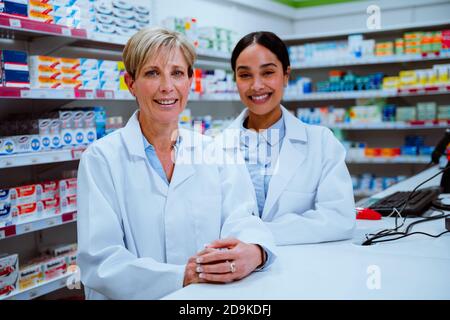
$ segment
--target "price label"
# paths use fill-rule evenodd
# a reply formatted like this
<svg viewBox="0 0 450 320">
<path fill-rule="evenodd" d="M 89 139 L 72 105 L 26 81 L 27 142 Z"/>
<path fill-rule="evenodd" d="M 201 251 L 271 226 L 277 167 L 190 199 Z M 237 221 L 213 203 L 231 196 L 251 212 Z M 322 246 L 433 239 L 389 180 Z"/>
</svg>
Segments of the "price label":
<svg viewBox="0 0 450 320">
<path fill-rule="evenodd" d="M 0 230 L 0 240 L 3 239 L 7 238 L 6 237 L 5 230 Z"/>
<path fill-rule="evenodd" d="M 61 31 L 62 35 L 68 36 L 72 36 L 71 31 L 69 28 L 62 28 Z"/>
<path fill-rule="evenodd" d="M 75 94 L 74 91 L 68 90 L 63 93 L 64 98 L 69 99 L 73 99 L 75 98 Z"/>
<path fill-rule="evenodd" d="M 94 99 L 94 92 L 92 91 L 87 91 L 85 95 L 86 98 L 89 99 Z"/>
<path fill-rule="evenodd" d="M 105 98 L 108 99 L 112 99 L 114 98 L 113 94 L 114 93 L 110 91 L 106 91 L 105 94 Z"/>
<path fill-rule="evenodd" d="M 19 28 L 23 27 L 21 25 L 21 21 L 17 19 L 9 19 L 10 26 L 15 28 Z"/>
<path fill-rule="evenodd" d="M 38 296 L 38 292 L 36 291 L 30 291 L 29 293 L 29 297 L 32 299 Z"/>
<path fill-rule="evenodd" d="M 73 149 L 72 152 L 72 159 L 76 160 L 81 158 L 81 156 L 83 152 L 86 149 Z"/>
<path fill-rule="evenodd" d="M 21 98 L 30 98 L 31 94 L 30 96 L 30 90 L 21 90 L 20 92 Z"/>
<path fill-rule="evenodd" d="M 27 225 L 23 225 L 23 231 L 26 232 L 30 232 L 34 229 L 33 228 L 32 224 L 25 224 Z"/>
<path fill-rule="evenodd" d="M 57 224 L 57 222 L 56 218 L 51 219 L 47 220 L 47 226 L 53 226 Z"/>
</svg>

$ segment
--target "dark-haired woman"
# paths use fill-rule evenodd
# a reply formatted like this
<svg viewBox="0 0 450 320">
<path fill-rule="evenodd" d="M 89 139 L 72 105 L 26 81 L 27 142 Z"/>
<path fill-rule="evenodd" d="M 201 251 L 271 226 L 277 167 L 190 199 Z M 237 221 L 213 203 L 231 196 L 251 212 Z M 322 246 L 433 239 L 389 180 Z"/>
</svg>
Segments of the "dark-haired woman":
<svg viewBox="0 0 450 320">
<path fill-rule="evenodd" d="M 241 100 L 246 108 L 222 135 L 226 144 L 224 148 L 234 148 L 239 155 L 245 159 L 248 175 L 243 178 L 244 183 L 252 184 L 260 215 L 272 231 L 278 245 L 326 242 L 351 238 L 355 223 L 355 210 L 351 178 L 345 163 L 345 150 L 328 128 L 304 124 L 281 105 L 284 88 L 288 83 L 290 72 L 290 63 L 287 48 L 281 39 L 271 32 L 256 32 L 247 35 L 238 42 L 232 54 L 231 62 Z"/>
</svg>

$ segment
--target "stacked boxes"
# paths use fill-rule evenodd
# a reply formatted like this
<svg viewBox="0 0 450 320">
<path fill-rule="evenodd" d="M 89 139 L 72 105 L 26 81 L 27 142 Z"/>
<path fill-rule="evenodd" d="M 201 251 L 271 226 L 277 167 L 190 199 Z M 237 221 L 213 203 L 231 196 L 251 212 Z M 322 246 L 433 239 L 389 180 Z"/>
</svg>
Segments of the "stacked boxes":
<svg viewBox="0 0 450 320">
<path fill-rule="evenodd" d="M 81 80 L 81 89 L 90 90 L 96 90 L 99 86 L 98 63 L 97 59 L 92 59 L 80 58 L 80 72 L 81 74 L 79 79 Z"/>
<path fill-rule="evenodd" d="M 53 5 L 48 3 L 48 0 L 29 0 L 28 7 L 28 17 L 29 19 L 45 23 L 54 23 L 53 12 Z"/>
<path fill-rule="evenodd" d="M 59 58 L 47 56 L 30 56 L 29 62 L 30 68 L 31 88 L 46 88 L 57 89 L 62 87 L 62 81 L 61 62 Z"/>
<path fill-rule="evenodd" d="M 18 289 L 19 283 L 19 267 L 18 256 L 17 254 L 9 255 L 0 255 L 0 296 L 6 296 Z"/>
<path fill-rule="evenodd" d="M 385 77 L 383 80 L 383 89 L 399 89 L 418 88 L 422 87 L 435 86 L 446 85 L 450 84 L 450 64 L 438 64 L 429 69 L 406 70 L 400 71 L 399 76 L 395 77 Z"/>
<path fill-rule="evenodd" d="M 85 0 L 84 1 L 76 0 L 50 0 L 49 4 L 53 6 L 52 16 L 55 24 L 61 25 L 73 28 L 82 28 L 81 21 L 82 13 L 82 9 L 87 8 L 89 1 Z"/>
<path fill-rule="evenodd" d="M 223 28 L 213 27 L 198 27 L 197 30 L 198 34 L 197 36 L 199 49 L 210 49 L 216 51 L 231 53 L 237 41 L 237 33 L 231 30 Z"/>
<path fill-rule="evenodd" d="M 30 65 L 31 87 L 36 88 L 61 89 L 108 90 L 116 91 L 117 90 L 128 90 L 124 81 L 123 77 L 125 70 L 123 62 L 82 58 L 78 59 L 64 58 L 45 56 L 30 56 Z"/>
<path fill-rule="evenodd" d="M 75 111 L 59 111 L 59 118 L 61 126 L 61 134 L 60 132 L 61 142 L 63 147 L 80 146 L 90 144 L 96 140 L 97 140 L 96 119 L 96 113 L 92 110 L 79 110 Z"/>
<path fill-rule="evenodd" d="M 76 211 L 76 200 L 77 178 L 68 178 L 70 179 L 57 180 L 0 190 L 0 227 L 7 226 L 19 223 L 32 221 L 43 218 Z"/>
<path fill-rule="evenodd" d="M 88 24 L 96 28 L 91 31 L 108 34 L 117 34 L 123 36 L 130 37 L 139 30 L 150 25 L 150 8 L 146 6 L 136 6 L 127 1 L 121 0 L 111 0 L 113 1 L 104 0 L 102 1 L 98 1 L 94 3 L 93 8 L 94 15 L 90 17 Z"/>
<path fill-rule="evenodd" d="M 202 49 L 208 49 L 221 52 L 230 53 L 234 47 L 238 39 L 237 33 L 228 29 L 216 27 L 199 27 L 197 19 L 192 17 L 186 17 L 182 18 L 176 17 L 168 17 L 162 21 L 162 25 L 167 28 L 181 33 L 191 40 L 195 47 Z"/>
<path fill-rule="evenodd" d="M 58 149 L 62 147 L 72 147 L 89 145 L 99 138 L 105 135 L 105 126 L 106 116 L 103 107 L 96 107 L 92 108 L 83 108 L 76 110 L 70 110 L 50 113 L 39 119 L 15 119 L 3 121 L 0 130 L 0 155 L 9 155 L 21 153 L 27 153 L 38 152 L 42 150 Z"/>
<path fill-rule="evenodd" d="M 198 94 L 233 93 L 237 93 L 235 82 L 233 81 L 233 77 L 232 73 L 226 71 L 221 69 L 210 70 L 198 69 L 194 69 L 194 81 L 192 82 L 192 86 L 191 91 Z"/>
<path fill-rule="evenodd" d="M 76 194 L 77 188 L 77 178 L 66 179 L 60 180 L 59 189 L 60 195 L 61 213 L 66 213 L 76 211 L 77 207 L 77 198 Z"/>
<path fill-rule="evenodd" d="M 99 84 L 98 89 L 103 90 L 112 90 L 114 91 L 119 90 L 120 84 L 120 73 L 118 63 L 117 61 L 98 60 L 98 68 Z"/>
<path fill-rule="evenodd" d="M 9 50 L 1 50 L 0 52 L 1 58 L 0 85 L 7 87 L 26 88 L 30 88 L 30 80 L 29 69 L 26 52 Z"/>
<path fill-rule="evenodd" d="M 1 0 L 0 5 L 1 10 L 0 12 L 16 16 L 23 17 L 27 17 L 28 15 L 28 0 Z"/>
<path fill-rule="evenodd" d="M 61 83 L 61 89 L 80 89 L 82 86 L 82 82 L 80 79 L 81 75 L 80 64 L 80 59 L 60 58 L 61 66 L 61 76 L 62 74 Z"/>
</svg>

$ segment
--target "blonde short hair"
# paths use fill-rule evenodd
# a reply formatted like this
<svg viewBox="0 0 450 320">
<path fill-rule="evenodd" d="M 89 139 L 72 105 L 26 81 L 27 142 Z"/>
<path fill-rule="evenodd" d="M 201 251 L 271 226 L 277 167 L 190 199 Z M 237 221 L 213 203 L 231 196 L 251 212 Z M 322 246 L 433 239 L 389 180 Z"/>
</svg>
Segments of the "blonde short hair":
<svg viewBox="0 0 450 320">
<path fill-rule="evenodd" d="M 180 49 L 188 65 L 188 74 L 191 78 L 193 74 L 193 67 L 196 57 L 195 48 L 181 33 L 158 27 L 148 27 L 140 30 L 129 39 L 123 51 L 122 55 L 127 73 L 131 75 L 133 79 L 138 75 L 141 69 L 150 57 L 160 54 L 163 49 L 167 53 L 171 52 L 176 48 Z"/>
</svg>

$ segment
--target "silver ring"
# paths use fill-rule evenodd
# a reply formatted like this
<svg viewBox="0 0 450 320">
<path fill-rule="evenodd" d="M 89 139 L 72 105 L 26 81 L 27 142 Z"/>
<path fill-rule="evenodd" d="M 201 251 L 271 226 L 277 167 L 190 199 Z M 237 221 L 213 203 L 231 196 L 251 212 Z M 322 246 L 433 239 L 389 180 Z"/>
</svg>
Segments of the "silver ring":
<svg viewBox="0 0 450 320">
<path fill-rule="evenodd" d="M 230 269 L 231 273 L 234 273 L 236 271 L 236 267 L 234 262 L 231 262 L 230 265 Z"/>
</svg>

